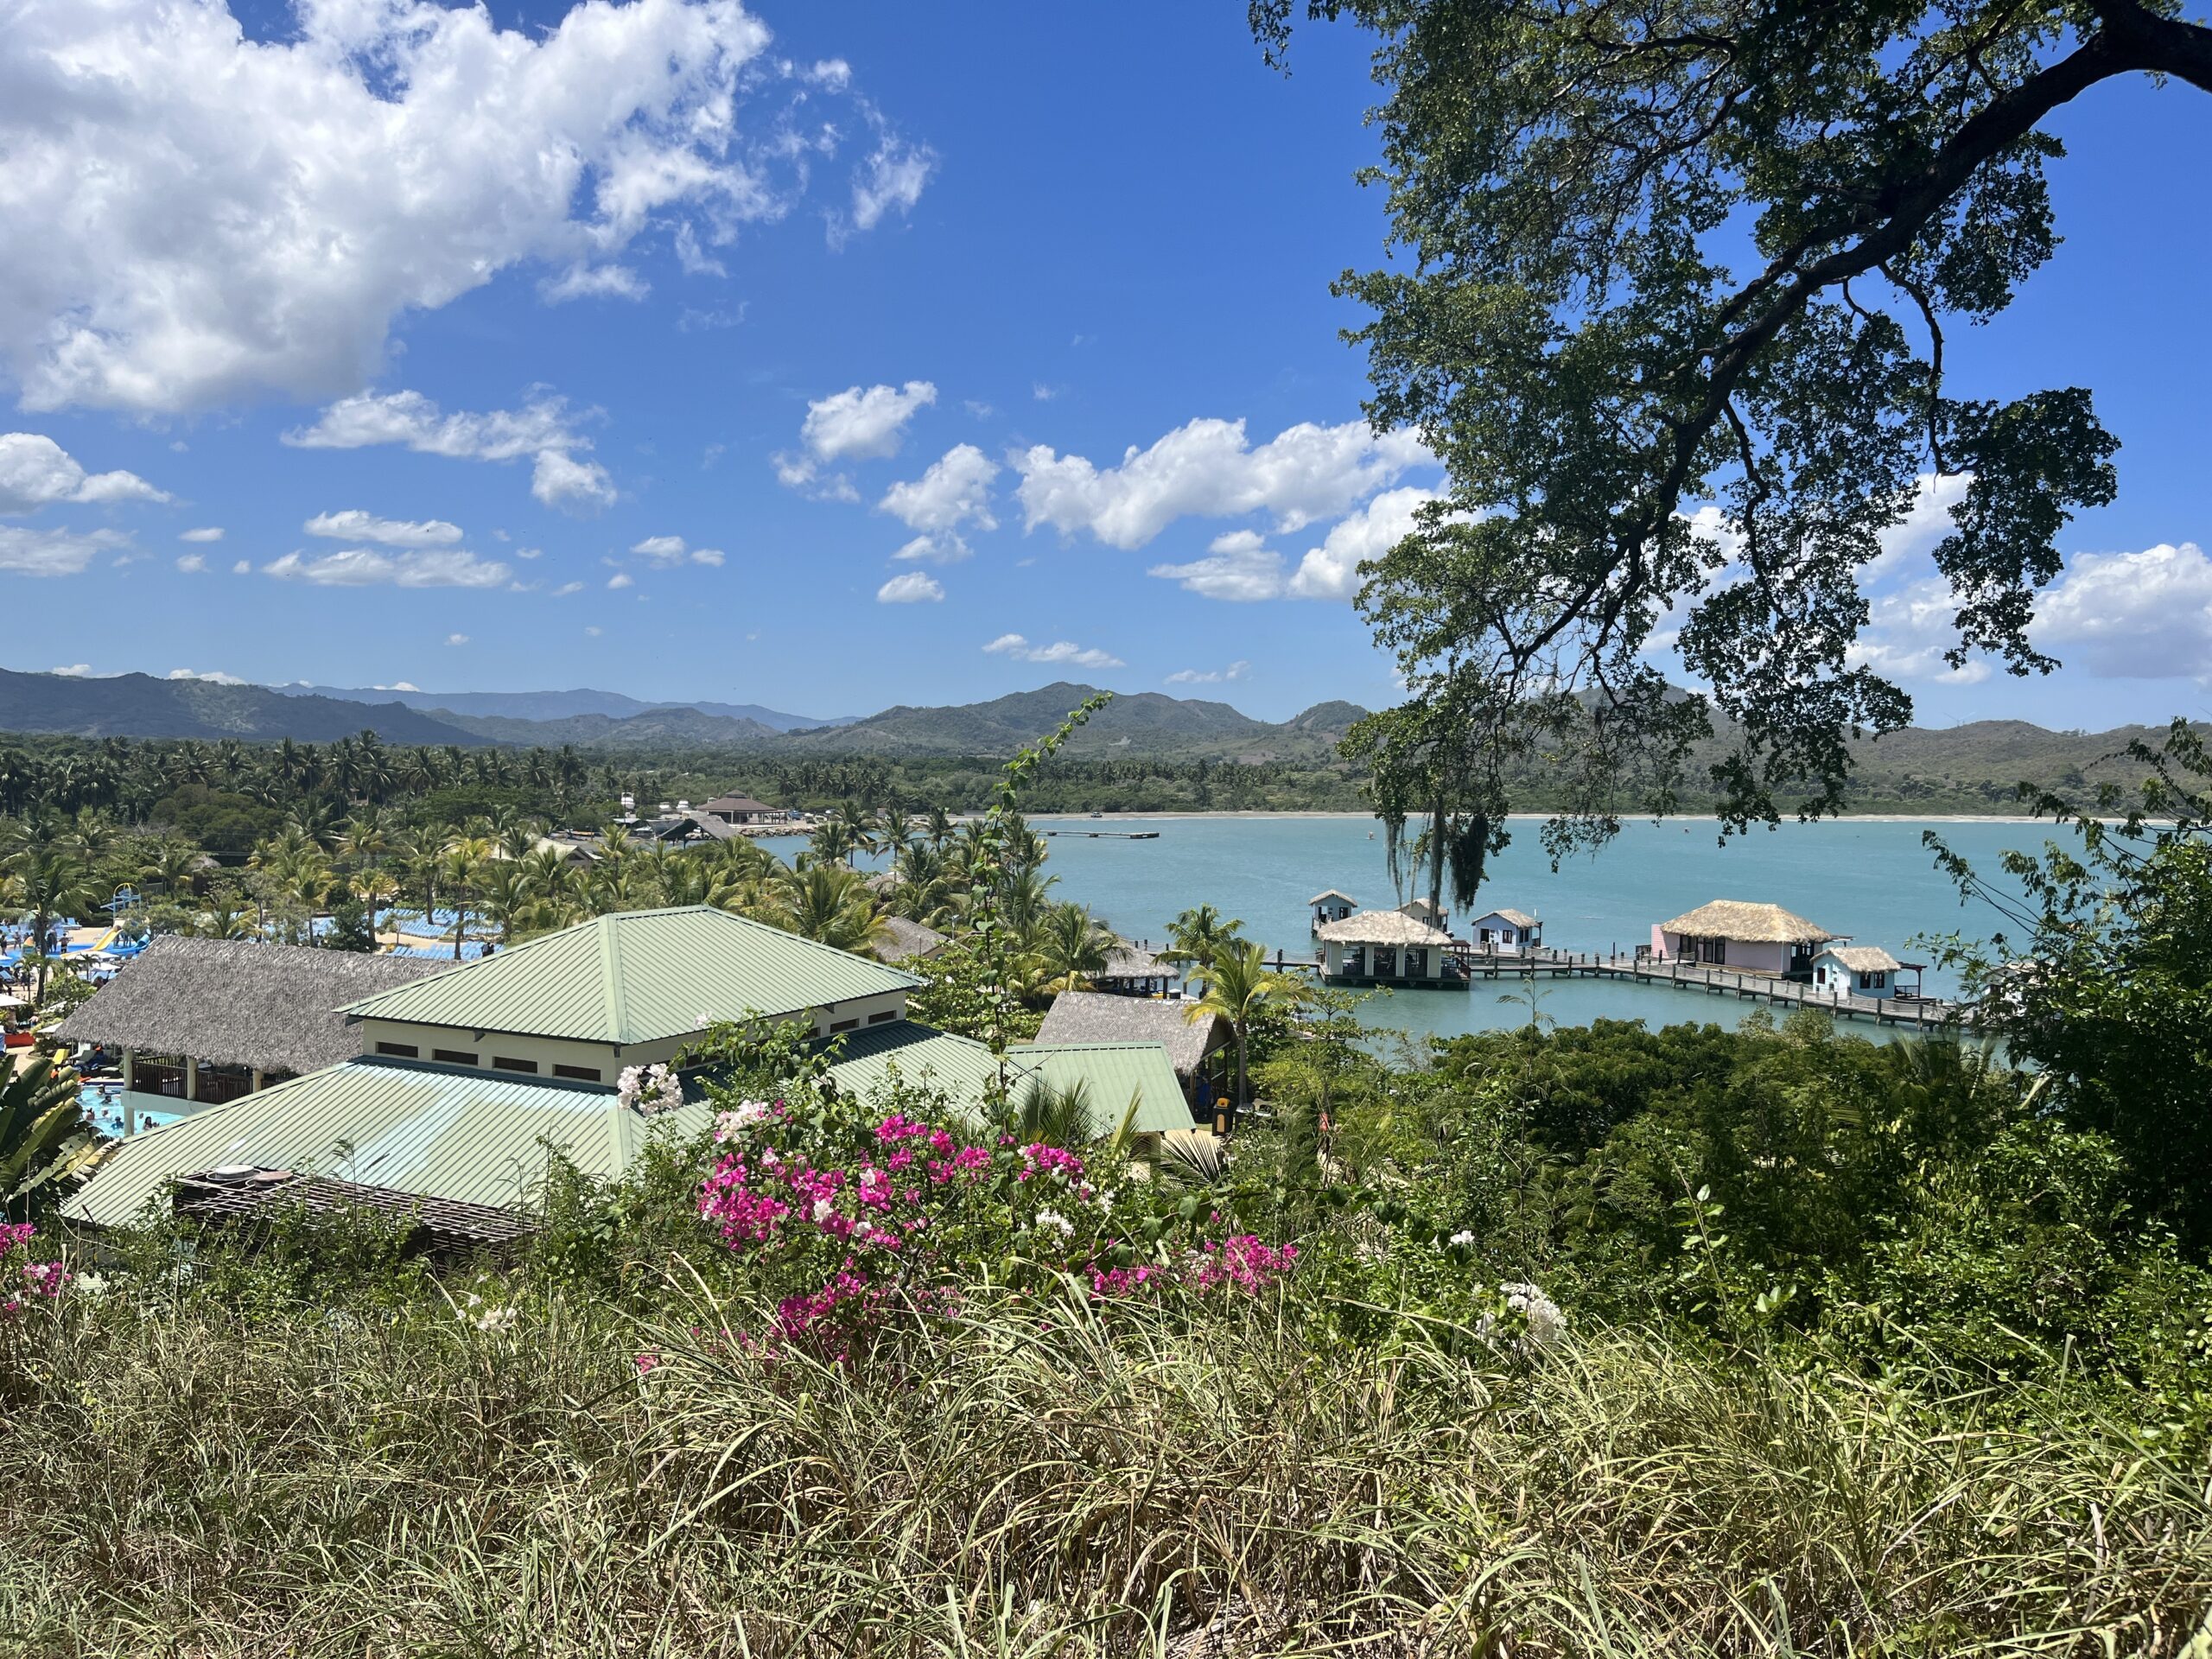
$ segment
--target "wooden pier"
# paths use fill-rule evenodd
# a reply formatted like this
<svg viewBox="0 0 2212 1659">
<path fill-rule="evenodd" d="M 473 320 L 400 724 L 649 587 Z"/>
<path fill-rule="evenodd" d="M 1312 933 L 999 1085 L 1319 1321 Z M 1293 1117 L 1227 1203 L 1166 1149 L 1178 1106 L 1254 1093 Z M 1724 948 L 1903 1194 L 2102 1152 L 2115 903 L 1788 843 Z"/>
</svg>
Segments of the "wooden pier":
<svg viewBox="0 0 2212 1659">
<path fill-rule="evenodd" d="M 1118 839 L 1137 841 L 1160 838 L 1160 832 L 1156 830 L 1144 831 L 1126 831 L 1049 829 L 1038 832 L 1045 836 L 1099 839 Z"/>
<path fill-rule="evenodd" d="M 1763 974 L 1616 953 L 1578 953 L 1538 947 L 1522 951 L 1487 952 L 1455 944 L 1450 957 L 1465 982 L 1582 978 L 1634 981 L 1714 996 L 1736 996 L 1784 1007 L 1808 1008 L 1839 1018 L 1922 1030 L 1954 1029 L 1971 1025 L 1971 1015 L 1950 1003 L 1934 998 L 1876 998 L 1851 995 L 1833 995 L 1806 983 Z M 1269 964 L 1280 971 L 1320 972 L 1318 962 L 1277 954 Z M 1392 988 L 1427 988 L 1421 982 L 1369 982 Z"/>
</svg>

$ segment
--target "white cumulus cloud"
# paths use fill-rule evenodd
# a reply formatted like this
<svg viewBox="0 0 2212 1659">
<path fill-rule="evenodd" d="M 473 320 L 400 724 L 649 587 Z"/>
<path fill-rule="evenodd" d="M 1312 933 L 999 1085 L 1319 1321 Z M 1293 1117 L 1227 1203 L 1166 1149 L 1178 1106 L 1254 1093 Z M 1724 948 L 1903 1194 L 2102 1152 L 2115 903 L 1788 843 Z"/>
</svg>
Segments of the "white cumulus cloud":
<svg viewBox="0 0 2212 1659">
<path fill-rule="evenodd" d="M 972 556 L 972 550 L 957 533 L 946 532 L 916 537 L 907 542 L 891 556 L 893 562 L 948 564 L 963 562 Z"/>
<path fill-rule="evenodd" d="M 919 479 L 893 484 L 879 504 L 879 509 L 897 518 L 912 530 L 944 533 L 971 521 L 984 531 L 997 528 L 990 507 L 990 486 L 1001 468 L 974 445 L 961 442 L 932 464 Z"/>
<path fill-rule="evenodd" d="M 1290 591 L 1298 597 L 1349 600 L 1356 595 L 1362 583 L 1357 567 L 1363 562 L 1379 558 L 1415 529 L 1415 511 L 1435 497 L 1431 491 L 1405 486 L 1376 495 L 1363 509 L 1332 525 L 1320 545 L 1306 552 L 1290 582 Z"/>
<path fill-rule="evenodd" d="M 469 643 L 469 635 L 460 632 L 451 632 L 447 638 L 446 644 L 449 646 L 462 646 Z"/>
<path fill-rule="evenodd" d="M 942 601 L 946 591 L 936 579 L 920 571 L 911 571 L 892 577 L 879 588 L 876 596 L 879 602 L 891 604 Z"/>
<path fill-rule="evenodd" d="M 179 539 L 188 543 L 207 543 L 219 542 L 224 537 L 224 530 L 219 526 L 207 526 L 187 530 L 181 533 Z"/>
<path fill-rule="evenodd" d="M 1363 422 L 1328 427 L 1302 423 L 1256 448 L 1249 443 L 1243 420 L 1196 419 L 1167 434 L 1143 451 L 1131 446 L 1119 464 L 1102 470 L 1087 459 L 1036 445 L 1014 459 L 1027 530 L 1047 524 L 1066 533 L 1085 531 L 1104 544 L 1128 550 L 1143 546 L 1180 517 L 1230 518 L 1265 512 L 1280 531 L 1294 531 L 1318 520 L 1339 515 L 1411 467 L 1432 462 L 1416 435 L 1404 430 L 1377 438 Z"/>
<path fill-rule="evenodd" d="M 1223 549 L 1220 543 L 1233 540 L 1224 537 L 1215 543 L 1218 550 L 1198 560 L 1180 563 L 1164 563 L 1150 566 L 1147 573 L 1154 577 L 1177 581 L 1185 590 L 1212 599 L 1242 603 L 1281 598 L 1286 590 L 1284 562 L 1281 554 L 1260 545 L 1234 545 Z"/>
<path fill-rule="evenodd" d="M 77 664 L 70 665 L 54 667 L 48 671 L 55 676 L 67 677 L 88 677 L 92 672 L 89 664 Z"/>
<path fill-rule="evenodd" d="M 1231 664 L 1225 669 L 1211 671 L 1183 670 L 1166 675 L 1164 683 L 1171 684 L 1214 683 L 1241 681 L 1249 678 L 1251 664 L 1247 661 L 1241 659 Z"/>
<path fill-rule="evenodd" d="M 2162 543 L 2140 551 L 2081 555 L 2040 601 L 2030 634 L 2038 647 L 2100 677 L 2190 678 L 2212 682 L 2212 558 L 2195 542 L 2177 545 Z"/>
<path fill-rule="evenodd" d="M 83 572 L 100 551 L 128 546 L 128 538 L 117 532 L 101 530 L 81 533 L 0 525 L 0 572 L 40 576 L 73 575 Z"/>
<path fill-rule="evenodd" d="M 936 166 L 936 155 L 926 146 L 913 145 L 887 133 L 855 173 L 852 181 L 852 224 L 862 232 L 872 229 L 888 213 L 907 214 L 918 202 Z M 833 227 L 833 241 L 840 238 Z"/>
<path fill-rule="evenodd" d="M 986 653 L 1001 655 L 1023 662 L 1096 668 L 1126 667 L 1124 661 L 1101 649 L 1083 647 L 1072 642 L 1064 640 L 1044 645 L 1033 645 L 1020 633 L 1002 634 L 982 647 Z"/>
<path fill-rule="evenodd" d="M 734 243 L 741 226 L 786 214 L 805 190 L 811 164 L 868 124 L 881 135 L 855 185 L 854 227 L 912 205 L 927 172 L 849 86 L 766 60 L 769 30 L 737 0 L 588 0 L 543 26 L 499 28 L 491 8 L 401 0 L 301 0 L 259 39 L 248 35 L 224 0 L 73 0 L 10 9 L 0 56 L 0 360 L 34 409 L 75 404 L 159 413 L 213 407 L 264 392 L 317 400 L 347 392 L 375 374 L 402 312 L 435 308 L 518 266 L 545 269 L 549 298 L 641 289 L 626 253 L 678 236 L 696 257 Z M 823 99 L 851 99 L 873 122 L 820 111 Z"/>
<path fill-rule="evenodd" d="M 170 496 L 127 470 L 92 474 L 50 438 L 36 433 L 0 433 L 0 514 L 22 514 L 60 503 L 104 504 L 128 500 L 168 501 Z M 6 168 L 0 168 L 0 193 L 5 190 Z"/>
<path fill-rule="evenodd" d="M 589 511 L 612 505 L 616 496 L 610 477 L 596 462 L 575 459 L 575 451 L 591 448 L 591 440 L 578 432 L 564 402 L 556 397 L 538 396 L 519 410 L 442 412 L 435 402 L 418 391 L 405 390 L 388 394 L 362 393 L 340 399 L 324 409 L 313 425 L 282 434 L 283 442 L 297 448 L 347 449 L 390 445 L 449 458 L 507 463 L 527 456 L 533 460 L 532 494 L 543 504 L 567 511 Z"/>
<path fill-rule="evenodd" d="M 809 403 L 798 450 L 776 454 L 772 459 L 780 481 L 793 489 L 816 486 L 823 467 L 843 461 L 886 458 L 898 452 L 903 442 L 906 426 L 918 410 L 936 402 L 938 392 L 933 382 L 912 379 L 900 387 L 880 384 L 864 388 L 857 385 Z M 835 474 L 819 482 L 821 492 L 845 499 L 855 496 L 850 480 Z"/>
<path fill-rule="evenodd" d="M 264 574 L 276 578 L 329 587 L 393 586 L 411 588 L 442 587 L 486 588 L 505 585 L 510 579 L 510 569 L 503 562 L 482 560 L 466 550 L 412 550 L 390 553 L 363 547 L 315 556 L 296 551 L 261 567 Z"/>
<path fill-rule="evenodd" d="M 383 518 L 356 508 L 318 514 L 302 525 L 308 534 L 321 537 L 406 548 L 421 548 L 454 545 L 461 541 L 464 534 L 458 526 L 442 520 L 399 521 Z"/>
<path fill-rule="evenodd" d="M 204 556 L 194 554 L 181 556 L 175 560 L 175 567 L 181 573 L 197 574 L 207 572 L 207 565 Z"/>
<path fill-rule="evenodd" d="M 686 562 L 711 566 L 720 566 L 726 561 L 722 550 L 709 548 L 690 549 L 683 537 L 677 536 L 658 536 L 645 538 L 632 545 L 630 551 L 659 568 L 669 568 Z"/>
<path fill-rule="evenodd" d="M 232 686 L 244 685 L 251 683 L 242 677 L 219 671 L 199 671 L 178 667 L 168 671 L 165 677 L 173 681 L 196 681 Z"/>
</svg>

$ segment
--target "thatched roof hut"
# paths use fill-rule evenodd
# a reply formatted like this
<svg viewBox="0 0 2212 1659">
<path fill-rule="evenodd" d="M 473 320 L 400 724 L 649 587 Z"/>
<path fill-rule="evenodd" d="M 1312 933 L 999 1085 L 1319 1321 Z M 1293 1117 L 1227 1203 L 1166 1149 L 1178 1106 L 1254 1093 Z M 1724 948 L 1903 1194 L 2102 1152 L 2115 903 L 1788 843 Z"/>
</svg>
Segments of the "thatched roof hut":
<svg viewBox="0 0 2212 1659">
<path fill-rule="evenodd" d="M 1194 1021 L 1186 1016 L 1194 1005 L 1189 1002 L 1140 999 L 1103 993 L 1071 991 L 1060 994 L 1046 1016 L 1034 1042 L 1050 1048 L 1103 1044 L 1157 1043 L 1164 1046 L 1179 1077 L 1186 1080 L 1194 1075 L 1208 1054 L 1229 1043 L 1231 1035 L 1227 1020 L 1209 1010 Z"/>
<path fill-rule="evenodd" d="M 1443 946 L 1451 944 L 1450 936 L 1423 919 L 1400 911 L 1361 912 L 1338 920 L 1322 924 L 1315 931 L 1315 938 L 1325 944 L 1393 946 Z"/>
<path fill-rule="evenodd" d="M 1822 954 L 1855 973 L 1893 972 L 1910 966 L 1917 966 L 1902 963 L 1884 948 L 1877 945 L 1838 945 L 1830 947 Z"/>
<path fill-rule="evenodd" d="M 1817 944 L 1847 937 L 1835 934 L 1775 904 L 1716 899 L 1659 925 L 1662 932 L 1694 938 L 1711 938 L 1759 944 Z"/>
<path fill-rule="evenodd" d="M 880 936 L 870 952 L 885 963 L 894 963 L 909 958 L 932 957 L 950 942 L 947 934 L 903 916 L 884 916 Z"/>
<path fill-rule="evenodd" d="M 161 936 L 61 1024 L 57 1033 L 64 1039 L 276 1072 L 306 1073 L 359 1054 L 361 1039 L 340 1011 L 346 1005 L 452 966 L 450 963 L 254 942 Z"/>
</svg>

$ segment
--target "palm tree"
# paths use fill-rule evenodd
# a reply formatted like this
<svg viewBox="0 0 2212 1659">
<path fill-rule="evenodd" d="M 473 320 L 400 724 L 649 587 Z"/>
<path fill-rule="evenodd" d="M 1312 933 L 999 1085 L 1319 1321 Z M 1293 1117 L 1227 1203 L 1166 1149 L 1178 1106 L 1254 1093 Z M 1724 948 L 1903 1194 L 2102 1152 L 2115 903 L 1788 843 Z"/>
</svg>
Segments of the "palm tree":
<svg viewBox="0 0 2212 1659">
<path fill-rule="evenodd" d="M 1160 953 L 1163 958 L 1182 966 L 1190 979 L 1192 969 L 1210 969 L 1216 954 L 1225 946 L 1242 944 L 1242 919 L 1223 920 L 1219 910 L 1209 903 L 1185 909 L 1168 927 L 1170 949 Z"/>
<path fill-rule="evenodd" d="M 1189 1005 L 1185 1017 L 1193 1022 L 1212 1014 L 1229 1020 L 1236 1049 L 1236 1086 L 1230 1112 L 1230 1126 L 1233 1131 L 1236 1114 L 1248 1097 L 1247 1039 L 1250 1021 L 1271 1004 L 1301 1000 L 1306 988 L 1295 976 L 1267 969 L 1262 946 L 1255 943 L 1238 941 L 1218 945 L 1208 963 L 1212 976 L 1202 997 Z"/>
<path fill-rule="evenodd" d="M 95 1136 L 79 1101 L 76 1077 L 66 1070 L 57 1070 L 48 1056 L 36 1054 L 22 1062 L 10 1055 L 0 1056 L 0 1214 L 16 1218 L 27 1217 L 35 1190 L 80 1166 L 84 1157 L 95 1146 Z"/>
<path fill-rule="evenodd" d="M 810 840 L 805 857 L 810 862 L 821 865 L 849 865 L 854 853 L 863 849 L 859 832 L 853 824 L 842 817 L 832 817 L 824 820 L 816 830 Z"/>
<path fill-rule="evenodd" d="M 1090 977 L 1105 970 L 1116 939 L 1084 906 L 1069 901 L 1049 908 L 1039 919 L 1027 949 L 1044 975 L 1045 988 L 1054 992 L 1089 988 Z"/>
<path fill-rule="evenodd" d="M 777 883 L 771 918 L 776 925 L 800 936 L 850 951 L 864 951 L 878 942 L 886 931 L 874 896 L 857 873 L 838 866 L 817 864 L 785 874 Z"/>
<path fill-rule="evenodd" d="M 437 860 L 438 878 L 448 904 L 455 911 L 454 960 L 461 960 L 472 893 L 489 858 L 490 842 L 480 836 L 457 836 L 448 842 Z"/>
<path fill-rule="evenodd" d="M 53 819 L 43 818 L 19 824 L 11 834 L 0 868 L 13 878 L 21 905 L 32 914 L 37 944 L 42 953 L 55 918 L 98 905 L 103 898 L 82 855 Z M 36 967 L 35 996 L 43 1001 L 49 968 L 42 954 Z"/>
</svg>

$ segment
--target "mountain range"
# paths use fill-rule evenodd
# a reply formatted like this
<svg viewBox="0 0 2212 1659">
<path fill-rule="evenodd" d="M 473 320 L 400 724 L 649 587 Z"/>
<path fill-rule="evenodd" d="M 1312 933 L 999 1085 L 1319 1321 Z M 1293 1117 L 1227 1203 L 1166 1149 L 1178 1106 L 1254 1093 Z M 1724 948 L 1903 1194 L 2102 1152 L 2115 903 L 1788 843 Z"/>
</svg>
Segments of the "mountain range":
<svg viewBox="0 0 2212 1659">
<path fill-rule="evenodd" d="M 361 702 L 398 702 L 418 710 L 438 710 L 461 715 L 531 721 L 554 721 L 595 715 L 619 721 L 652 713 L 688 711 L 755 723 L 772 732 L 850 724 L 859 716 L 818 717 L 790 714 L 754 704 L 733 704 L 716 702 L 649 702 L 621 694 L 590 689 L 522 692 L 426 692 L 412 688 L 339 689 L 297 683 L 269 688 L 287 696 L 321 697 Z"/>
</svg>

